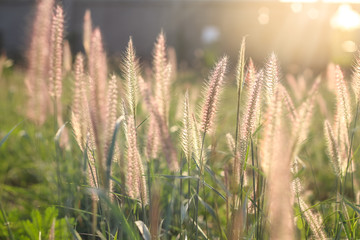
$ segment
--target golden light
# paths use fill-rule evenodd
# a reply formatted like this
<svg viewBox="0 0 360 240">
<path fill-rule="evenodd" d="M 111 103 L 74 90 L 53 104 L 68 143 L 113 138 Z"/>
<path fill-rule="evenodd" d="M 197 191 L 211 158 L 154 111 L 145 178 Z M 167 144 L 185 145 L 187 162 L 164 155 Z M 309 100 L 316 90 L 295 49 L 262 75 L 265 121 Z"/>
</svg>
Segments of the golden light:
<svg viewBox="0 0 360 240">
<path fill-rule="evenodd" d="M 333 28 L 335 28 L 345 30 L 352 30 L 356 29 L 360 27 L 360 17 L 359 13 L 358 13 L 352 9 L 350 5 L 346 4 L 341 4 L 332 18 L 330 23 Z"/>
<path fill-rule="evenodd" d="M 269 23 L 270 18 L 269 17 L 269 9 L 265 7 L 263 7 L 258 10 L 259 15 L 258 16 L 258 21 L 261 25 L 265 25 Z"/>
<path fill-rule="evenodd" d="M 344 52 L 348 52 L 351 53 L 356 52 L 357 48 L 357 47 L 354 41 L 348 40 L 346 41 L 344 41 L 341 46 Z"/>
<path fill-rule="evenodd" d="M 329 3 L 343 3 L 356 4 L 360 4 L 360 0 L 279 0 L 280 2 L 289 3 L 314 3 L 318 2 Z"/>
<path fill-rule="evenodd" d="M 290 7 L 291 7 L 291 9 L 294 13 L 298 13 L 302 11 L 302 3 L 296 2 L 294 3 L 292 3 Z"/>
<path fill-rule="evenodd" d="M 313 20 L 317 19 L 319 16 L 319 10 L 315 8 L 310 8 L 307 12 L 308 17 Z"/>
<path fill-rule="evenodd" d="M 314 3 L 318 1 L 316 0 L 280 0 L 280 2 L 289 3 Z"/>
<path fill-rule="evenodd" d="M 323 2 L 328 3 L 352 3 L 356 4 L 360 3 L 360 0 L 323 0 Z"/>
</svg>

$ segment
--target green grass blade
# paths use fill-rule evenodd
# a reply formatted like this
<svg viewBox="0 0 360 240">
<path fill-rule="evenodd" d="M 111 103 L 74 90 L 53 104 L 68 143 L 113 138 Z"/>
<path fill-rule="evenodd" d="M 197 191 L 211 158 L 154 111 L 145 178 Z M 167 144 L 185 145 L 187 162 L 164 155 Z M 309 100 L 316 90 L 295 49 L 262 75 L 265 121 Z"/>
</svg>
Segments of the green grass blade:
<svg viewBox="0 0 360 240">
<path fill-rule="evenodd" d="M 10 135 L 16 128 L 21 122 L 16 125 L 4 136 L 0 142 L 0 148 L 8 138 Z"/>
</svg>

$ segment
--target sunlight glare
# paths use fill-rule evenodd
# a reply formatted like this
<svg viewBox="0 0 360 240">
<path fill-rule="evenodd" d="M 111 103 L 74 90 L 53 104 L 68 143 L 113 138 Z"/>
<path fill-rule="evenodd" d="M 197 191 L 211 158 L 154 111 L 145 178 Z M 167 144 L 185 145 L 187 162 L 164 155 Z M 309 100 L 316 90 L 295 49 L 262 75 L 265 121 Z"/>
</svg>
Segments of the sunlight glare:
<svg viewBox="0 0 360 240">
<path fill-rule="evenodd" d="M 291 9 L 294 13 L 298 13 L 302 11 L 302 3 L 296 2 L 291 4 Z"/>
<path fill-rule="evenodd" d="M 344 52 L 348 52 L 351 53 L 356 51 L 357 49 L 357 47 L 354 41 L 347 40 L 349 41 L 344 41 L 341 46 Z"/>
<path fill-rule="evenodd" d="M 261 7 L 258 11 L 259 15 L 258 16 L 258 21 L 261 25 L 265 25 L 269 23 L 269 9 L 266 7 Z"/>
<path fill-rule="evenodd" d="M 350 5 L 346 4 L 341 4 L 332 18 L 330 23 L 333 28 L 336 28 L 346 30 L 352 30 L 356 29 L 360 27 L 360 17 L 359 13 L 358 13 L 352 9 Z"/>
</svg>

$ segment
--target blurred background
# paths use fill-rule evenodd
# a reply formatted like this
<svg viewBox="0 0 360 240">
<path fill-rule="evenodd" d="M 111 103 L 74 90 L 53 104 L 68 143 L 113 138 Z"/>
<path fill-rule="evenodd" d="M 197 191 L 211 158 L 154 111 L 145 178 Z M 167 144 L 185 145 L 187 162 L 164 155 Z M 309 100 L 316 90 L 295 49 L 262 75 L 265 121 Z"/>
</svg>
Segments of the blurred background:
<svg viewBox="0 0 360 240">
<path fill-rule="evenodd" d="M 101 28 L 108 56 L 115 59 L 123 52 L 130 36 L 132 36 L 139 57 L 145 62 L 151 58 L 153 44 L 161 29 L 165 32 L 168 45 L 175 48 L 179 67 L 188 68 L 200 60 L 210 64 L 215 59 L 224 54 L 230 55 L 234 66 L 242 37 L 247 35 L 247 56 L 251 56 L 257 65 L 263 64 L 267 56 L 274 51 L 278 56 L 284 71 L 291 72 L 310 67 L 315 70 L 323 70 L 330 61 L 347 66 L 351 66 L 353 59 L 353 54 L 357 49 L 360 42 L 360 1 L 309 0 L 305 1 L 277 0 L 260 1 L 256 0 L 64 0 L 60 2 L 65 7 L 67 40 L 69 40 L 72 52 L 83 51 L 82 42 L 83 17 L 86 9 L 90 9 L 93 25 Z M 32 16 L 36 0 L 0 0 L 0 51 L 5 51 L 8 56 L 21 63 L 23 59 L 28 42 Z"/>
</svg>

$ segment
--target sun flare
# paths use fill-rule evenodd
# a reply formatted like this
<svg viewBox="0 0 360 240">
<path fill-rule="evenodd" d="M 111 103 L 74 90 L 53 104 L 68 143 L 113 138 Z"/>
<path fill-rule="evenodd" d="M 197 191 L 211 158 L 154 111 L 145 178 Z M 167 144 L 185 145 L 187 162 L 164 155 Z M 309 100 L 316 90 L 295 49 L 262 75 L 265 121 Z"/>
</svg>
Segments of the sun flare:
<svg viewBox="0 0 360 240">
<path fill-rule="evenodd" d="M 349 30 L 358 29 L 360 26 L 360 16 L 358 12 L 354 11 L 350 5 L 346 4 L 341 4 L 334 15 L 331 20 L 330 23 L 333 28 L 336 28 L 344 30 Z"/>
</svg>

